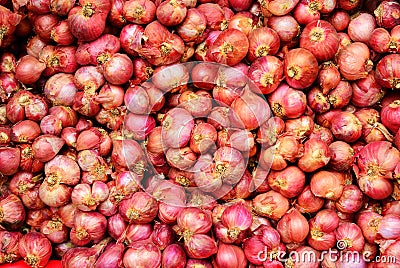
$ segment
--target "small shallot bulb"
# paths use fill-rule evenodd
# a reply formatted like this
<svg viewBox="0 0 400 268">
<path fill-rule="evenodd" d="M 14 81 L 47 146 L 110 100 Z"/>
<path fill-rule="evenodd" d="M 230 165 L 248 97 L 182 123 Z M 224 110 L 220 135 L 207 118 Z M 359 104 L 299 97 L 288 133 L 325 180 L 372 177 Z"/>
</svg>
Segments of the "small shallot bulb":
<svg viewBox="0 0 400 268">
<path fill-rule="evenodd" d="M 354 213 L 361 209 L 364 199 L 363 194 L 357 185 L 346 185 L 341 196 L 337 202 L 336 203 L 336 207 L 340 212 L 347 213 Z"/>
<path fill-rule="evenodd" d="M 327 62 L 323 63 L 318 75 L 317 79 L 319 84 L 322 89 L 322 91 L 325 95 L 327 93 L 338 85 L 340 81 L 340 74 L 338 68 L 331 62 Z"/>
<path fill-rule="evenodd" d="M 379 234 L 385 239 L 398 239 L 400 236 L 400 215 L 389 214 L 384 216 L 383 217 L 380 222 L 378 230 Z"/>
<path fill-rule="evenodd" d="M 329 164 L 332 168 L 338 171 L 344 171 L 349 169 L 352 165 L 354 161 L 354 150 L 349 144 L 342 141 L 335 141 L 329 145 L 329 147 L 331 158 Z"/>
<path fill-rule="evenodd" d="M 177 218 L 177 224 L 179 228 L 179 233 L 205 234 L 210 231 L 212 224 L 212 220 L 210 214 L 198 208 L 184 208 L 179 214 Z"/>
<path fill-rule="evenodd" d="M 306 186 L 302 192 L 297 198 L 297 202 L 296 207 L 302 213 L 311 213 L 316 212 L 322 208 L 324 204 L 324 199 L 316 196 L 313 193 L 310 186 Z"/>
<path fill-rule="evenodd" d="M 78 246 L 84 246 L 88 244 L 92 241 L 98 241 L 105 235 L 107 225 L 107 221 L 105 217 L 101 214 L 97 212 L 84 212 L 80 211 L 75 214 L 74 219 L 74 226 L 71 230 L 70 235 L 71 242 Z"/>
<path fill-rule="evenodd" d="M 332 200 L 336 200 L 339 199 L 343 192 L 345 180 L 344 175 L 338 172 L 322 170 L 314 174 L 311 179 L 310 183 L 311 189 L 315 196 L 324 198 Z"/>
<path fill-rule="evenodd" d="M 313 172 L 318 169 L 327 165 L 330 160 L 330 153 L 328 145 L 324 142 L 320 140 L 316 139 L 310 139 L 305 142 L 304 147 L 304 152 L 303 156 L 299 159 L 298 166 L 305 172 Z"/>
<path fill-rule="evenodd" d="M 241 203 L 237 203 L 226 208 L 222 214 L 221 221 L 222 225 L 226 228 L 228 238 L 234 241 L 238 239 L 241 235 L 245 233 L 245 231 L 251 227 L 252 223 L 252 217 L 250 212 L 245 205 Z"/>
<path fill-rule="evenodd" d="M 307 103 L 306 95 L 302 92 L 294 89 L 290 87 L 285 83 L 281 83 L 281 85 L 269 96 L 268 100 L 272 110 L 275 116 L 282 118 L 296 118 L 300 116 L 304 113 L 306 109 Z"/>
<path fill-rule="evenodd" d="M 217 253 L 215 259 L 216 264 L 221 268 L 246 268 L 247 266 L 247 259 L 246 259 L 244 251 L 239 247 L 235 245 L 231 245 L 220 243 L 222 244 L 219 244 Z"/>
<path fill-rule="evenodd" d="M 19 243 L 19 253 L 24 260 L 28 264 L 32 267 L 45 267 L 49 260 L 51 256 L 52 252 L 52 248 L 51 243 L 43 234 L 36 232 L 30 232 L 22 237 Z"/>
<path fill-rule="evenodd" d="M 287 243 L 300 243 L 305 240 L 308 235 L 309 231 L 309 226 L 307 220 L 296 208 L 293 208 L 287 212 L 278 222 L 277 229 L 280 234 L 282 242 Z"/>
<path fill-rule="evenodd" d="M 291 198 L 295 197 L 300 194 L 303 190 L 305 184 L 306 178 L 304 172 L 296 166 L 290 166 L 280 171 L 270 171 L 270 172 L 267 178 L 269 186 L 274 190 L 280 193 L 287 198 Z"/>
<path fill-rule="evenodd" d="M 163 268 L 185 268 L 186 264 L 186 255 L 184 249 L 178 244 L 171 244 L 166 247 L 163 252 L 161 264 Z"/>
<path fill-rule="evenodd" d="M 316 58 L 309 50 L 302 48 L 298 48 L 290 50 L 286 55 L 284 62 L 284 72 L 286 79 L 287 83 L 292 87 L 298 89 L 304 89 L 312 85 L 316 79 L 318 75 L 318 63 Z"/>
<path fill-rule="evenodd" d="M 354 223 L 346 222 L 342 222 L 339 226 L 335 231 L 335 235 L 338 242 L 338 246 L 339 248 L 340 246 L 341 250 L 347 250 L 360 252 L 363 250 L 365 242 L 361 229 Z"/>
<path fill-rule="evenodd" d="M 119 213 L 121 214 L 125 221 L 132 223 L 142 223 L 140 224 L 151 222 L 157 215 L 158 210 L 158 206 L 156 201 L 153 197 L 148 194 L 144 192 L 137 192 L 129 198 L 122 201 L 119 206 Z"/>
<path fill-rule="evenodd" d="M 309 221 L 310 229 L 310 233 L 307 240 L 312 247 L 317 250 L 327 250 L 332 247 L 336 244 L 336 240 L 334 230 L 338 227 L 340 219 L 337 215 L 334 210 L 326 209 L 318 212 L 314 218 Z"/>
<path fill-rule="evenodd" d="M 30 55 L 25 55 L 18 61 L 15 72 L 16 77 L 21 83 L 26 84 L 32 84 L 36 83 L 39 79 L 42 73 L 46 67 L 45 63 L 40 61 L 36 58 Z"/>
<path fill-rule="evenodd" d="M 337 59 L 340 72 L 343 77 L 348 80 L 355 80 L 367 77 L 368 73 L 372 70 L 373 64 L 370 58 L 370 51 L 367 45 L 363 43 L 359 42 L 355 42 L 350 44 L 341 50 L 338 55 L 338 59 Z"/>
<path fill-rule="evenodd" d="M 22 236 L 23 235 L 19 232 L 0 231 L 0 244 L 2 248 L 2 252 L 0 254 L 0 263 L 17 261 L 20 257 L 19 253 L 18 252 L 18 243 Z"/>
<path fill-rule="evenodd" d="M 360 138 L 362 134 L 362 124 L 355 115 L 349 112 L 339 112 L 331 121 L 331 130 L 334 136 L 339 140 L 347 142 L 354 142 Z"/>
<path fill-rule="evenodd" d="M 213 240 L 210 236 L 203 234 L 195 234 L 191 236 L 188 236 L 185 240 L 184 247 L 188 256 L 191 258 L 201 259 L 205 259 L 217 253 L 218 248 L 216 243 L 214 239 Z"/>
<path fill-rule="evenodd" d="M 9 194 L 9 195 L 1 200 L 0 201 L 0 222 L 2 225 L 12 229 L 18 228 L 25 219 L 26 213 L 22 202 L 18 196 L 13 194 Z"/>
<path fill-rule="evenodd" d="M 253 204 L 254 210 L 257 214 L 261 216 L 270 218 L 274 220 L 279 220 L 289 209 L 289 200 L 279 193 L 272 190 L 271 191 L 257 195 L 253 200 Z"/>
<path fill-rule="evenodd" d="M 18 170 L 20 163 L 21 158 L 21 154 L 20 149 L 11 147 L 0 147 L 0 173 L 6 175 L 11 175 L 15 174 Z"/>
<path fill-rule="evenodd" d="M 136 267 L 160 267 L 162 255 L 160 250 L 153 243 L 143 240 L 144 241 L 139 241 L 131 245 L 125 253 L 123 259 L 123 263 L 125 267 L 133 268 Z"/>
<path fill-rule="evenodd" d="M 63 146 L 65 142 L 64 140 L 58 137 L 53 135 L 46 134 L 40 136 L 36 138 L 32 145 L 33 152 L 36 159 L 42 162 L 46 162 L 54 158 L 61 149 Z"/>
</svg>

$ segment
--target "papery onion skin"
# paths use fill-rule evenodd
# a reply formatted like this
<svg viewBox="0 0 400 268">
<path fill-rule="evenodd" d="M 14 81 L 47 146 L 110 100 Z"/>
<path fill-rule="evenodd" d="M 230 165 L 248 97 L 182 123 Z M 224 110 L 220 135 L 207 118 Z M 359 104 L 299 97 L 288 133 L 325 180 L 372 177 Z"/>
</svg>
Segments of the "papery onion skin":
<svg viewBox="0 0 400 268">
<path fill-rule="evenodd" d="M 83 6 L 81 7 L 75 6 L 77 7 L 72 8 L 68 14 L 68 22 L 72 33 L 78 40 L 86 42 L 94 40 L 101 36 L 105 28 L 106 18 L 110 10 L 111 6 L 110 2 L 106 1 L 99 1 L 93 5 L 90 1 L 80 1 Z"/>
<path fill-rule="evenodd" d="M 45 64 L 34 57 L 29 55 L 26 55 L 19 60 L 16 67 L 16 78 L 21 82 L 25 84 L 32 84 L 36 82 L 37 82 L 45 68 Z"/>
<path fill-rule="evenodd" d="M 286 82 L 292 87 L 298 89 L 304 89 L 312 85 L 312 84 L 316 79 L 318 75 L 318 63 L 316 57 L 312 53 L 307 50 L 303 48 L 297 48 L 289 51 L 286 56 L 284 62 L 284 73 L 286 78 Z"/>
<path fill-rule="evenodd" d="M 110 246 L 108 244 L 107 248 L 108 247 L 100 256 L 96 261 L 95 265 L 94 266 L 95 268 L 108 267 L 117 267 L 121 263 L 123 256 L 124 250 L 125 248 L 123 244 L 122 244 L 117 243 Z"/>
<path fill-rule="evenodd" d="M 359 15 L 353 18 L 352 19 L 349 24 L 348 29 L 348 33 L 351 39 L 355 42 L 360 42 L 367 43 L 370 39 L 372 33 L 376 26 L 376 23 L 374 18 L 375 17 L 370 14 L 364 13 L 360 13 Z"/>
<path fill-rule="evenodd" d="M 328 20 L 335 28 L 337 31 L 341 31 L 345 30 L 350 22 L 350 15 L 346 12 L 343 10 L 336 10 L 338 11 L 333 11 L 331 15 Z"/>
<path fill-rule="evenodd" d="M 400 23 L 400 19 L 398 15 L 398 14 L 400 10 L 400 6 L 398 2 L 394 1 L 384 1 L 380 3 L 380 5 L 374 10 L 374 14 L 378 25 L 385 28 L 390 29 L 399 24 Z"/>
<path fill-rule="evenodd" d="M 305 112 L 307 104 L 306 95 L 302 92 L 298 90 L 292 88 L 288 85 L 282 82 L 279 87 L 268 97 L 268 101 L 275 116 L 282 118 L 297 118 Z"/>
<path fill-rule="evenodd" d="M 395 89 L 399 89 L 400 87 L 400 66 L 399 68 L 400 60 L 400 55 L 398 54 L 393 54 L 383 57 L 378 63 L 376 69 L 376 73 L 375 77 L 378 83 L 384 87 L 389 88 Z"/>
<path fill-rule="evenodd" d="M 309 232 L 309 226 L 307 221 L 305 217 L 295 208 L 293 208 L 286 213 L 280 220 L 277 225 L 277 229 L 280 234 L 281 240 L 285 243 L 300 243 L 305 240 Z"/>
<path fill-rule="evenodd" d="M 285 15 L 291 11 L 297 4 L 300 1 L 298 0 L 285 1 L 277 0 L 273 0 L 271 1 L 263 2 L 262 7 L 266 9 L 274 15 L 279 16 Z"/>
<path fill-rule="evenodd" d="M 257 28 L 250 32 L 248 37 L 249 43 L 249 53 L 247 57 L 252 61 L 256 60 L 258 58 L 263 57 L 269 55 L 274 55 L 278 52 L 280 44 L 280 40 L 278 35 L 276 31 L 272 29 L 267 27 Z"/>
<path fill-rule="evenodd" d="M 305 175 L 298 167 L 290 166 L 281 171 L 271 171 L 268 177 L 268 183 L 272 189 L 280 193 L 287 198 L 291 198 L 295 197 L 300 194 L 303 190 L 305 183 Z"/>
<path fill-rule="evenodd" d="M 238 64 L 241 60 L 245 58 L 249 48 L 249 42 L 247 36 L 240 31 L 235 29 L 227 29 L 220 34 L 209 49 L 211 55 L 215 62 L 232 66 Z"/>
<path fill-rule="evenodd" d="M 189 257 L 199 259 L 205 259 L 217 253 L 217 247 L 216 243 L 210 236 L 203 234 L 194 234 L 194 235 L 185 240 L 185 242 L 184 246 L 187 253 Z"/>
<path fill-rule="evenodd" d="M 251 66 L 249 70 L 249 78 L 255 83 L 262 94 L 268 94 L 272 92 L 279 86 L 280 82 L 283 78 L 283 63 L 276 57 L 266 55 L 268 56 L 261 57 L 254 61 Z"/>
<path fill-rule="evenodd" d="M 218 247 L 218 251 L 216 255 L 216 260 L 215 260 L 217 265 L 222 268 L 226 267 L 239 268 L 243 268 L 247 267 L 247 260 L 244 253 L 242 249 L 237 246 L 233 245 L 223 244 L 221 243 Z"/>
<path fill-rule="evenodd" d="M 300 38 L 300 47 L 307 49 L 312 52 L 315 57 L 320 61 L 326 61 L 332 59 L 336 53 L 339 47 L 339 39 L 337 35 L 336 29 L 328 22 L 323 20 L 318 20 L 308 23 L 304 29 Z"/>
<path fill-rule="evenodd" d="M 257 195 L 253 200 L 253 206 L 255 211 L 258 215 L 270 218 L 274 220 L 278 220 L 288 211 L 289 207 L 288 199 L 283 196 L 275 191 L 271 190 L 269 192 Z"/>
<path fill-rule="evenodd" d="M 350 44 L 341 50 L 339 53 L 337 61 L 341 75 L 346 79 L 351 80 L 355 80 L 367 77 L 368 73 L 372 70 L 373 64 L 370 58 L 370 52 L 368 47 L 366 44 L 359 42 L 355 42 Z"/>
<path fill-rule="evenodd" d="M 19 253 L 26 263 L 27 263 L 33 267 L 44 267 L 48 262 L 51 256 L 52 250 L 51 243 L 44 235 L 37 232 L 30 232 L 22 237 L 19 243 Z"/>
<path fill-rule="evenodd" d="M 162 264 L 162 267 L 169 268 L 184 268 L 186 265 L 186 255 L 184 249 L 178 244 L 171 244 L 166 247 L 163 252 L 161 264 Z"/>
<path fill-rule="evenodd" d="M 137 192 L 130 198 L 122 201 L 119 207 L 119 212 L 127 222 L 142 223 L 147 223 L 151 221 L 155 218 L 157 214 L 158 208 L 156 201 L 150 196 L 146 193 L 142 192 Z"/>
<path fill-rule="evenodd" d="M 151 1 L 146 0 L 138 1 L 132 0 L 134 1 L 126 1 L 123 6 L 123 15 L 126 20 L 133 23 L 138 24 L 145 24 L 149 23 L 154 20 L 156 11 L 156 5 Z"/>
<path fill-rule="evenodd" d="M 318 197 L 326 198 L 328 199 L 335 200 L 339 199 L 343 192 L 344 186 L 344 177 L 342 173 L 322 170 L 314 174 L 311 178 L 310 184 L 312 192 Z"/>
<path fill-rule="evenodd" d="M 268 19 L 267 25 L 271 28 L 277 32 L 281 40 L 281 44 L 286 44 L 292 42 L 293 40 L 295 45 L 296 43 L 296 39 L 299 35 L 301 31 L 301 29 L 299 23 L 292 16 L 288 15 L 283 15 L 285 16 L 272 16 L 272 17 Z"/>
<path fill-rule="evenodd" d="M 20 151 L 18 148 L 6 147 L 1 147 L 0 150 L 0 161 L 1 165 L 0 172 L 1 173 L 5 175 L 12 175 L 16 173 L 18 169 L 20 161 Z"/>
</svg>

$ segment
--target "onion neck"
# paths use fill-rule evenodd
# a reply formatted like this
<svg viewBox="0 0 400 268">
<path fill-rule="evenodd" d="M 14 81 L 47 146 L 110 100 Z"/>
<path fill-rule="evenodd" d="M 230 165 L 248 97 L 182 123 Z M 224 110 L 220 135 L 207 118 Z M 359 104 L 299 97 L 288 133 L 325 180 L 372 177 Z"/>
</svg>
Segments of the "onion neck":
<svg viewBox="0 0 400 268">
<path fill-rule="evenodd" d="M 311 29 L 310 36 L 310 40 L 313 42 L 320 42 L 324 40 L 325 38 L 324 32 L 322 28 L 317 27 L 312 30 Z"/>
<path fill-rule="evenodd" d="M 284 115 L 284 110 L 281 104 L 277 103 L 275 103 L 272 105 L 272 109 L 275 114 L 279 117 L 283 117 Z"/>
<path fill-rule="evenodd" d="M 372 60 L 368 59 L 367 61 L 366 59 L 365 65 L 365 69 L 368 74 L 371 70 L 372 71 L 374 64 Z"/>
<path fill-rule="evenodd" d="M 203 201 L 200 195 L 198 194 L 194 194 L 196 195 L 192 197 L 190 201 L 191 204 L 196 206 L 197 207 L 201 207 L 199 206 L 203 205 Z"/>
<path fill-rule="evenodd" d="M 1 132 L 0 135 L 0 143 L 6 143 L 4 142 L 8 141 L 8 135 L 4 134 L 6 133 Z"/>
<path fill-rule="evenodd" d="M 393 78 L 391 84 L 392 88 L 399 89 L 400 89 L 400 79 L 398 78 Z"/>
<path fill-rule="evenodd" d="M 229 53 L 233 51 L 234 49 L 233 45 L 230 43 L 226 42 L 225 41 L 221 47 L 220 45 L 220 50 L 219 48 L 221 54 L 225 56 Z"/>
<path fill-rule="evenodd" d="M 163 42 L 160 48 L 160 53 L 161 51 L 162 56 L 166 56 L 170 54 L 172 50 L 172 48 L 171 44 L 167 43 L 168 42 Z"/>
<path fill-rule="evenodd" d="M 190 184 L 190 180 L 184 176 L 177 176 L 175 180 L 176 182 L 185 187 L 188 187 Z"/>
<path fill-rule="evenodd" d="M 229 168 L 227 164 L 225 163 L 219 163 L 218 165 L 217 163 L 215 170 L 218 175 L 218 177 L 222 178 L 223 177 L 225 176 Z"/>
<path fill-rule="evenodd" d="M 60 179 L 58 175 L 53 173 L 52 173 L 48 175 L 47 178 L 47 182 L 51 187 L 57 185 L 59 183 Z"/>
<path fill-rule="evenodd" d="M 294 262 L 293 260 L 289 258 L 289 259 L 286 260 L 284 266 L 285 264 L 285 268 L 294 268 L 295 266 Z"/>
<path fill-rule="evenodd" d="M 5 254 L 4 258 L 4 262 L 7 263 L 11 263 L 15 261 L 16 261 L 17 256 L 15 255 L 17 254 L 10 253 L 9 254 Z"/>
<path fill-rule="evenodd" d="M 49 222 L 49 226 L 51 229 L 61 231 L 63 226 L 63 225 L 60 221 L 56 220 L 53 220 Z"/>
<path fill-rule="evenodd" d="M 39 258 L 37 256 L 30 254 L 28 254 L 24 259 L 26 262 L 27 263 L 32 267 L 37 267 L 39 263 Z"/>
<path fill-rule="evenodd" d="M 132 170 L 134 172 L 139 175 L 143 175 L 144 171 L 146 170 L 145 165 L 143 161 L 139 161 L 139 162 L 133 165 Z"/>
<path fill-rule="evenodd" d="M 31 147 L 27 147 L 21 151 L 21 154 L 26 158 L 31 158 L 33 155 L 33 151 Z"/>
<path fill-rule="evenodd" d="M 105 52 L 106 53 L 101 53 L 101 54 L 97 56 L 96 61 L 101 65 L 107 62 L 110 58 L 111 57 L 110 54 Z"/>
<path fill-rule="evenodd" d="M 19 185 L 18 186 L 18 191 L 22 194 L 26 192 L 28 188 L 28 186 L 24 183 Z"/>
<path fill-rule="evenodd" d="M 235 227 L 236 228 L 232 228 L 228 230 L 228 233 L 229 237 L 235 240 L 238 238 L 241 232 L 241 230 L 239 228 Z"/>
<path fill-rule="evenodd" d="M 25 106 L 31 103 L 29 96 L 25 95 L 23 95 L 18 98 L 18 103 L 23 106 Z"/>
<path fill-rule="evenodd" d="M 329 199 L 333 199 L 335 196 L 334 192 L 331 191 L 327 193 L 325 197 L 325 198 Z"/>
<path fill-rule="evenodd" d="M 182 234 L 182 236 L 185 242 L 188 242 L 190 239 L 194 234 L 193 232 L 189 230 L 185 230 Z"/>
<path fill-rule="evenodd" d="M 82 240 L 87 238 L 88 237 L 88 233 L 87 232 L 84 228 L 80 227 L 82 228 L 78 228 L 76 231 L 76 235 L 78 238 L 78 239 Z"/>
<path fill-rule="evenodd" d="M 258 57 L 260 57 L 267 56 L 270 50 L 270 47 L 266 45 L 260 45 L 260 47 L 259 45 L 255 51 L 255 55 Z"/>
<path fill-rule="evenodd" d="M 274 83 L 274 76 L 270 73 L 264 73 L 261 78 L 260 80 L 260 84 L 265 87 L 269 85 L 275 84 Z"/>
<path fill-rule="evenodd" d="M 145 13 L 145 9 L 141 6 L 139 6 L 135 8 L 133 12 L 133 15 L 134 19 L 138 20 L 138 19 L 142 18 Z"/>
<path fill-rule="evenodd" d="M 313 239 L 318 239 L 323 237 L 324 233 L 318 229 L 314 228 L 315 229 L 312 229 L 310 233 Z"/>
<path fill-rule="evenodd" d="M 224 19 L 221 23 L 220 28 L 221 26 L 221 31 L 223 31 L 227 29 L 229 24 L 228 21 Z"/>
<path fill-rule="evenodd" d="M 87 17 L 88 18 L 92 17 L 93 16 L 95 12 L 92 7 L 92 4 L 90 3 L 86 3 L 82 8 L 82 12 L 83 16 Z"/>
<path fill-rule="evenodd" d="M 297 66 L 292 66 L 287 69 L 287 73 L 289 77 L 294 79 L 299 80 L 301 72 L 300 68 Z"/>
<path fill-rule="evenodd" d="M 311 12 L 312 11 L 314 14 L 321 9 L 321 5 L 316 1 L 312 1 L 308 6 Z"/>
<path fill-rule="evenodd" d="M 47 65 L 52 67 L 56 67 L 60 65 L 60 61 L 58 57 L 54 56 L 52 57 L 47 61 Z"/>
<path fill-rule="evenodd" d="M 0 27 L 0 40 L 3 40 L 6 35 L 7 35 L 9 28 L 3 25 L 3 26 Z"/>
<path fill-rule="evenodd" d="M 367 171 L 368 176 L 370 177 L 374 177 L 379 175 L 380 174 L 379 169 L 379 167 L 374 165 L 369 165 Z"/>
<path fill-rule="evenodd" d="M 90 196 L 88 197 L 84 200 L 84 204 L 89 207 L 96 205 L 96 201 Z"/>
<path fill-rule="evenodd" d="M 127 211 L 126 215 L 129 220 L 138 220 L 140 217 L 140 213 L 136 210 L 131 208 Z"/>
<path fill-rule="evenodd" d="M 171 5 L 174 7 L 178 7 L 179 5 L 177 1 L 178 0 L 170 0 L 169 3 Z"/>
</svg>

